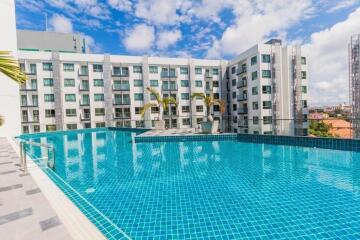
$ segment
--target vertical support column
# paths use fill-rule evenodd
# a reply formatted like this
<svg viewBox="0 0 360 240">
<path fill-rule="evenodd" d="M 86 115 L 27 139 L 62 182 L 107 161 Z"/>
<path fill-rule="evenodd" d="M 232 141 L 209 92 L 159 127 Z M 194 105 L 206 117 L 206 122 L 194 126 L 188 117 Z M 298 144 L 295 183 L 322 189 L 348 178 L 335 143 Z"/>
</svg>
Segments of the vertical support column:
<svg viewBox="0 0 360 240">
<path fill-rule="evenodd" d="M 112 127 L 113 123 L 113 112 L 112 93 L 112 73 L 111 69 L 110 56 L 109 54 L 105 54 L 104 56 L 103 71 L 104 87 L 105 103 L 105 121 L 106 127 Z"/>
<path fill-rule="evenodd" d="M 63 117 L 63 106 L 62 108 L 63 102 L 62 86 L 61 69 L 60 54 L 57 52 L 52 52 L 52 57 L 53 73 L 54 89 L 54 93 L 55 103 L 54 101 L 55 116 L 56 130 L 63 130 L 63 126 L 64 122 Z"/>
<path fill-rule="evenodd" d="M 142 71 L 143 89 L 143 93 L 144 99 L 143 103 L 144 105 L 150 102 L 150 95 L 148 91 L 145 89 L 148 87 L 150 87 L 149 74 L 149 68 L 148 57 L 146 56 L 143 57 L 142 66 Z M 146 111 L 144 116 L 145 126 L 146 128 L 150 128 L 152 127 L 151 120 L 151 111 Z"/>
<path fill-rule="evenodd" d="M 295 46 L 293 59 L 294 75 L 295 79 L 294 80 L 294 103 L 295 101 L 294 108 L 295 115 L 294 113 L 295 119 L 295 135 L 299 135 L 299 131 L 302 127 L 303 121 L 302 122 L 303 117 L 302 114 L 303 110 L 302 105 L 302 94 L 301 90 L 302 86 L 301 65 L 301 50 L 300 46 Z"/>
<path fill-rule="evenodd" d="M 228 108 L 227 95 L 228 91 L 227 90 L 227 78 L 226 76 L 227 62 L 223 61 L 221 61 L 220 65 L 219 78 L 220 94 L 220 98 L 225 104 L 225 111 L 222 115 L 221 119 L 220 120 L 220 129 L 223 131 L 228 131 L 228 126 L 227 128 L 228 122 L 229 114 L 226 109 Z"/>
<path fill-rule="evenodd" d="M 190 91 L 190 95 L 196 92 L 195 77 L 195 65 L 193 59 L 190 58 L 189 61 L 189 73 Z M 196 128 L 197 127 L 196 112 L 196 99 L 192 100 L 191 100 L 190 104 L 191 122 L 191 126 L 192 128 Z"/>
</svg>

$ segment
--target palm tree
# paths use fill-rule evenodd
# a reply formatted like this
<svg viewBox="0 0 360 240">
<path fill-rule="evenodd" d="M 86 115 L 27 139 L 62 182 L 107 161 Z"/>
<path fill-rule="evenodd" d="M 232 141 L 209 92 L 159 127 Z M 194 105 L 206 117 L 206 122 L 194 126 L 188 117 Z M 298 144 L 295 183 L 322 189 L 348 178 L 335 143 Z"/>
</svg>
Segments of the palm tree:
<svg viewBox="0 0 360 240">
<path fill-rule="evenodd" d="M 27 79 L 26 75 L 20 68 L 16 59 L 11 56 L 9 51 L 0 51 L 0 72 L 7 76 L 11 79 L 20 84 L 23 84 L 26 80 Z M 0 126 L 4 123 L 4 119 L 1 115 L 0 118 Z"/>
<path fill-rule="evenodd" d="M 213 121 L 213 119 L 210 114 L 210 107 L 214 105 L 218 104 L 220 108 L 220 112 L 223 113 L 225 110 L 225 102 L 222 100 L 218 99 L 214 99 L 213 95 L 207 95 L 203 93 L 193 93 L 191 96 L 192 99 L 196 98 L 200 98 L 203 99 L 205 106 L 206 106 L 207 118 L 209 121 Z"/>
<path fill-rule="evenodd" d="M 171 97 L 165 98 L 161 98 L 160 94 L 154 89 L 149 87 L 147 87 L 146 90 L 150 92 L 150 94 L 155 96 L 156 98 L 156 103 L 148 103 L 144 105 L 140 112 L 141 115 L 144 116 L 145 112 L 152 107 L 158 107 L 159 109 L 158 116 L 158 120 L 161 120 L 161 108 L 166 111 L 168 108 L 170 104 L 178 105 L 175 99 Z"/>
</svg>

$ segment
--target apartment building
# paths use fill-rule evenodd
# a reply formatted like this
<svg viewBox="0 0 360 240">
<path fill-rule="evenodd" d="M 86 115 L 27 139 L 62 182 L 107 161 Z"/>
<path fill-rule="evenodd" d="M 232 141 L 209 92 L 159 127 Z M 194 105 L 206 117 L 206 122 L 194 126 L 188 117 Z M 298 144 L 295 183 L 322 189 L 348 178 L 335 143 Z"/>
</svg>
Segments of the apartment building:
<svg viewBox="0 0 360 240">
<path fill-rule="evenodd" d="M 205 116 L 206 110 L 201 99 L 191 99 L 191 94 L 195 92 L 202 92 L 214 95 L 215 98 L 221 98 L 221 77 L 226 69 L 227 61 L 171 58 L 125 56 L 31 51 L 19 51 L 20 66 L 29 76 L 27 83 L 20 87 L 20 94 L 22 122 L 22 132 L 27 133 L 43 131 L 61 130 L 111 126 L 124 127 L 145 127 L 149 128 L 153 126 L 153 120 L 157 119 L 159 109 L 155 106 L 142 117 L 140 111 L 144 104 L 156 101 L 145 88 L 150 87 L 155 89 L 164 97 L 174 97 L 179 104 L 170 106 L 162 115 L 168 128 L 178 128 L 195 127 Z M 221 114 L 217 105 L 211 111 L 215 118 L 221 121 Z"/>
<path fill-rule="evenodd" d="M 351 111 L 352 118 L 353 136 L 355 138 L 360 138 L 360 34 L 351 36 L 349 47 L 349 91 Z"/>
<path fill-rule="evenodd" d="M 307 101 L 308 97 L 307 66 L 307 58 L 301 54 L 301 48 L 298 46 L 283 46 L 280 40 L 272 40 L 264 44 L 259 44 L 246 51 L 233 60 L 229 62 L 227 74 L 227 98 L 228 106 L 227 110 L 229 125 L 229 130 L 240 133 L 263 134 L 290 135 L 307 135 L 308 124 L 307 122 L 308 108 Z"/>
<path fill-rule="evenodd" d="M 170 106 L 163 114 L 167 128 L 180 128 L 197 127 L 199 122 L 203 121 L 207 111 L 201 99 L 191 99 L 191 93 L 200 92 L 211 95 L 218 99 L 223 99 L 227 104 L 227 112 L 221 115 L 219 106 L 214 105 L 210 112 L 220 124 L 222 130 L 241 133 L 266 134 L 307 135 L 307 69 L 306 57 L 301 56 L 301 47 L 283 47 L 280 41 L 273 40 L 265 44 L 259 44 L 243 53 L 232 61 L 179 58 L 171 58 L 71 53 L 36 51 L 19 51 L 20 67 L 29 75 L 29 81 L 20 88 L 22 127 L 24 133 L 97 127 L 144 127 L 151 128 L 158 115 L 159 109 L 155 106 L 142 117 L 139 112 L 145 104 L 156 100 L 145 88 L 150 87 L 154 88 L 164 97 L 174 97 L 179 104 Z"/>
</svg>

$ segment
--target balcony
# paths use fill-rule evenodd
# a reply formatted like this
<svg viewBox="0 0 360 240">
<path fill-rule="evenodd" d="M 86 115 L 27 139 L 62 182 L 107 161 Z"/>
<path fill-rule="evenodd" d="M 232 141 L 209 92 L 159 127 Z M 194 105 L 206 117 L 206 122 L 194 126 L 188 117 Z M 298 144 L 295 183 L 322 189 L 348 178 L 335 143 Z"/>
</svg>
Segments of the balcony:
<svg viewBox="0 0 360 240">
<path fill-rule="evenodd" d="M 166 85 L 162 85 L 162 91 L 178 91 L 178 89 L 177 85 L 169 85 L 171 86 Z"/>
<path fill-rule="evenodd" d="M 131 117 L 131 116 L 130 112 L 117 112 L 119 113 L 115 113 L 113 116 L 114 119 L 130 119 Z"/>
<path fill-rule="evenodd" d="M 112 85 L 112 90 L 115 91 L 130 91 L 130 85 L 128 84 L 121 85 L 115 84 Z"/>
<path fill-rule="evenodd" d="M 247 101 L 247 95 L 238 95 L 237 98 L 238 101 Z"/>
<path fill-rule="evenodd" d="M 89 91 L 89 85 L 79 85 L 79 91 Z"/>
<path fill-rule="evenodd" d="M 80 120 L 83 121 L 88 121 L 92 118 L 91 117 L 90 113 L 82 113 L 84 114 L 80 114 Z"/>
<path fill-rule="evenodd" d="M 240 88 L 247 87 L 247 81 L 238 81 L 237 84 L 237 88 Z"/>
<path fill-rule="evenodd" d="M 238 74 L 236 75 L 240 75 L 246 73 L 247 71 L 246 67 L 240 67 L 241 68 L 238 68 L 236 73 Z"/>
<path fill-rule="evenodd" d="M 205 73 L 205 78 L 213 78 L 213 74 L 207 71 Z"/>
<path fill-rule="evenodd" d="M 166 71 L 162 71 L 161 74 L 161 78 L 177 78 L 177 73 L 175 72 L 170 72 L 170 73 Z"/>
<path fill-rule="evenodd" d="M 81 77 L 87 77 L 89 74 L 88 70 L 81 70 L 83 71 L 79 70 L 78 72 L 78 76 Z"/>
<path fill-rule="evenodd" d="M 36 87 L 32 88 L 34 87 L 28 88 L 25 86 L 20 86 L 20 91 L 37 91 L 38 90 L 37 87 Z"/>
<path fill-rule="evenodd" d="M 90 106 L 90 102 L 88 101 L 81 101 L 80 100 L 79 105 L 83 107 Z"/>
<path fill-rule="evenodd" d="M 131 101 L 130 100 L 126 100 L 118 101 L 115 100 L 113 103 L 114 106 L 121 105 L 131 105 Z"/>
<path fill-rule="evenodd" d="M 127 71 L 120 72 L 116 71 L 113 71 L 112 73 L 112 77 L 129 77 L 129 72 Z"/>
<path fill-rule="evenodd" d="M 238 110 L 238 114 L 248 114 L 248 109 L 246 108 L 239 108 Z"/>
</svg>

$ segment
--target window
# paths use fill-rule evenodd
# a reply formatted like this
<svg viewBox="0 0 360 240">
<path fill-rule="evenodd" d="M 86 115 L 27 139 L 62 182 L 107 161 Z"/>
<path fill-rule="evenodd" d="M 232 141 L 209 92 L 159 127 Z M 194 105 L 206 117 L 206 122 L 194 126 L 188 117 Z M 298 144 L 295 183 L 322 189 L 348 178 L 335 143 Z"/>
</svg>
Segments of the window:
<svg viewBox="0 0 360 240">
<path fill-rule="evenodd" d="M 182 113 L 186 113 L 190 112 L 190 107 L 188 106 L 182 106 Z"/>
<path fill-rule="evenodd" d="M 93 64 L 93 72 L 103 72 L 103 65 L 101 64 Z"/>
<path fill-rule="evenodd" d="M 37 72 L 36 68 L 36 64 L 30 64 L 30 74 L 36 74 Z"/>
<path fill-rule="evenodd" d="M 203 112 L 203 110 L 204 110 L 202 105 L 197 105 L 196 108 L 196 112 Z"/>
<path fill-rule="evenodd" d="M 49 62 L 45 63 L 47 62 L 43 63 L 43 71 L 52 71 L 53 70 L 52 63 L 47 63 Z"/>
<path fill-rule="evenodd" d="M 37 79 L 31 79 L 31 89 L 32 89 L 36 90 L 37 88 Z"/>
<path fill-rule="evenodd" d="M 196 67 L 195 70 L 195 74 L 198 75 L 202 75 L 202 68 L 200 67 Z"/>
<path fill-rule="evenodd" d="M 133 66 L 133 72 L 136 73 L 142 73 L 142 66 Z"/>
<path fill-rule="evenodd" d="M 215 75 L 219 75 L 219 69 L 217 68 L 213 68 L 212 70 L 212 74 Z"/>
<path fill-rule="evenodd" d="M 307 93 L 307 86 L 302 86 L 302 93 Z"/>
<path fill-rule="evenodd" d="M 232 98 L 235 99 L 236 97 L 236 92 L 232 92 Z"/>
<path fill-rule="evenodd" d="M 307 78 L 307 74 L 306 71 L 301 71 L 301 77 L 302 79 L 306 79 Z"/>
<path fill-rule="evenodd" d="M 159 113 L 159 107 L 155 106 L 151 107 L 151 113 Z"/>
<path fill-rule="evenodd" d="M 184 100 L 189 100 L 189 93 L 181 93 L 181 99 Z"/>
<path fill-rule="evenodd" d="M 213 87 L 219 87 L 219 81 L 213 81 Z"/>
<path fill-rule="evenodd" d="M 66 125 L 68 130 L 73 130 L 77 129 L 77 124 L 68 124 Z"/>
<path fill-rule="evenodd" d="M 256 70 L 255 72 L 252 72 L 251 77 L 252 75 L 252 80 L 256 80 L 258 78 L 258 74 Z"/>
<path fill-rule="evenodd" d="M 263 119 L 264 124 L 272 124 L 272 116 L 264 116 Z"/>
<path fill-rule="evenodd" d="M 236 67 L 234 65 L 231 69 L 231 73 L 234 74 L 235 74 L 236 70 Z"/>
<path fill-rule="evenodd" d="M 232 86 L 236 86 L 236 81 L 237 83 L 236 79 L 232 79 Z"/>
<path fill-rule="evenodd" d="M 64 63 L 63 66 L 63 71 L 69 72 L 73 72 L 74 70 L 74 64 L 70 63 Z"/>
<path fill-rule="evenodd" d="M 252 87 L 252 95 L 258 95 L 258 87 Z"/>
<path fill-rule="evenodd" d="M 22 132 L 25 133 L 29 133 L 29 126 L 23 126 L 22 128 Z"/>
<path fill-rule="evenodd" d="M 38 106 L 38 96 L 36 95 L 32 95 L 32 105 L 34 106 Z"/>
<path fill-rule="evenodd" d="M 68 102 L 75 102 L 76 100 L 76 95 L 74 94 L 65 94 L 65 101 Z"/>
<path fill-rule="evenodd" d="M 158 73 L 158 67 L 156 66 L 149 66 L 149 73 Z"/>
<path fill-rule="evenodd" d="M 237 111 L 237 104 L 233 104 L 233 112 Z"/>
<path fill-rule="evenodd" d="M 34 132 L 40 132 L 40 126 L 38 125 L 34 125 L 33 128 L 34 128 Z"/>
<path fill-rule="evenodd" d="M 188 73 L 188 68 L 186 67 L 180 67 L 180 74 L 187 75 Z"/>
<path fill-rule="evenodd" d="M 66 109 L 66 115 L 67 117 L 71 117 L 76 116 L 76 109 Z"/>
<path fill-rule="evenodd" d="M 302 106 L 303 108 L 307 108 L 307 100 L 302 100 Z"/>
<path fill-rule="evenodd" d="M 218 105 L 213 105 L 213 111 L 215 112 L 219 112 L 220 110 L 220 106 Z"/>
<path fill-rule="evenodd" d="M 90 104 L 90 100 L 89 95 L 85 94 L 83 95 L 82 96 L 82 101 L 81 105 L 85 105 L 83 106 L 88 105 Z"/>
<path fill-rule="evenodd" d="M 251 58 L 251 65 L 253 65 L 257 64 L 257 56 L 255 56 Z"/>
<path fill-rule="evenodd" d="M 265 86 L 262 86 L 262 93 L 265 94 L 271 94 L 271 86 L 267 85 L 263 85 Z"/>
<path fill-rule="evenodd" d="M 55 109 L 45 109 L 45 117 L 47 118 L 51 118 L 55 117 Z"/>
<path fill-rule="evenodd" d="M 301 63 L 302 65 L 306 65 L 307 61 L 306 57 L 301 57 Z"/>
<path fill-rule="evenodd" d="M 156 100 L 156 95 L 152 94 L 150 94 L 150 100 Z"/>
<path fill-rule="evenodd" d="M 134 86 L 137 87 L 142 87 L 143 85 L 143 81 L 138 79 L 134 80 Z"/>
<path fill-rule="evenodd" d="M 140 128 L 145 126 L 144 121 L 142 120 L 138 121 L 135 121 L 135 124 L 136 128 Z"/>
<path fill-rule="evenodd" d="M 87 80 L 82 80 L 81 83 L 80 89 L 83 90 L 89 90 L 89 81 Z"/>
<path fill-rule="evenodd" d="M 117 76 L 121 75 L 121 68 L 117 66 L 114 66 L 113 69 L 113 73 L 111 73 L 115 76 Z"/>
<path fill-rule="evenodd" d="M 202 81 L 200 80 L 195 80 L 195 86 L 198 87 L 202 87 L 203 85 L 202 86 Z"/>
<path fill-rule="evenodd" d="M 258 116 L 254 116 L 253 119 L 253 123 L 254 125 L 258 125 L 259 121 L 259 117 Z"/>
<path fill-rule="evenodd" d="M 44 94 L 44 101 L 47 102 L 54 102 L 54 94 Z"/>
<path fill-rule="evenodd" d="M 262 54 L 262 62 L 265 63 L 270 63 L 271 59 L 271 58 L 269 54 Z"/>
<path fill-rule="evenodd" d="M 104 87 L 104 80 L 102 79 L 94 79 L 94 86 L 97 87 Z"/>
<path fill-rule="evenodd" d="M 105 114 L 105 109 L 103 108 L 95 108 L 95 116 L 104 116 Z"/>
<path fill-rule="evenodd" d="M 264 109 L 271 109 L 272 107 L 272 102 L 270 101 L 264 101 L 262 102 L 263 108 Z"/>
<path fill-rule="evenodd" d="M 56 131 L 56 125 L 50 124 L 51 125 L 46 125 L 46 131 Z"/>
<path fill-rule="evenodd" d="M 188 87 L 189 85 L 189 81 L 187 80 L 181 80 L 181 87 Z"/>
<path fill-rule="evenodd" d="M 220 98 L 219 93 L 214 93 L 213 95 L 214 99 L 219 99 Z"/>
<path fill-rule="evenodd" d="M 141 109 L 143 108 L 140 107 L 135 107 L 135 114 L 140 114 L 141 113 Z"/>
<path fill-rule="evenodd" d="M 182 125 L 189 126 L 190 124 L 190 118 L 186 118 L 182 119 Z"/>
<path fill-rule="evenodd" d="M 102 128 L 106 126 L 105 123 L 106 122 L 97 122 L 95 125 L 96 128 Z"/>
<path fill-rule="evenodd" d="M 100 101 L 104 101 L 104 94 L 94 94 L 94 101 L 99 102 Z"/>
<path fill-rule="evenodd" d="M 135 93 L 134 96 L 135 101 L 143 101 L 143 94 L 141 93 Z"/>
<path fill-rule="evenodd" d="M 88 74 L 88 66 L 86 65 L 82 65 L 81 67 L 80 65 L 80 70 L 79 74 L 85 76 L 89 75 Z"/>
<path fill-rule="evenodd" d="M 254 110 L 258 110 L 258 102 L 252 102 L 252 109 Z"/>
<path fill-rule="evenodd" d="M 153 87 L 158 87 L 159 85 L 158 80 L 150 80 L 150 86 Z"/>
<path fill-rule="evenodd" d="M 272 131 L 264 131 L 264 135 L 272 135 Z"/>
<path fill-rule="evenodd" d="M 53 83 L 53 78 L 44 78 L 43 81 L 44 86 L 53 86 L 54 82 Z"/>
<path fill-rule="evenodd" d="M 70 79 L 66 78 L 65 80 L 64 78 L 64 86 L 67 87 L 74 87 L 75 85 L 75 79 Z"/>
<path fill-rule="evenodd" d="M 271 78 L 271 71 L 269 70 L 262 70 L 262 77 L 265 78 Z"/>
</svg>

